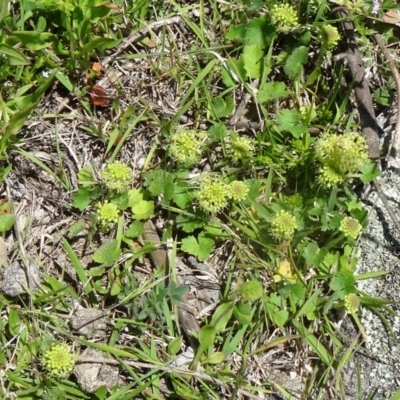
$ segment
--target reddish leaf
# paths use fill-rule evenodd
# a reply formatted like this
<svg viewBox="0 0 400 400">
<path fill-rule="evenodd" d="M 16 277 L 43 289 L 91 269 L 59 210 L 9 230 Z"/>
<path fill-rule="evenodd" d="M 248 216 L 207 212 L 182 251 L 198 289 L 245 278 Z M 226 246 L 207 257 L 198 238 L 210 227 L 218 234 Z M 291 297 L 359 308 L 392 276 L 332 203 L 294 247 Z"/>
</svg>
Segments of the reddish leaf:
<svg viewBox="0 0 400 400">
<path fill-rule="evenodd" d="M 96 106 L 106 106 L 109 104 L 110 100 L 105 89 L 103 87 L 99 86 L 93 86 L 90 92 L 89 93 L 91 97 L 92 101 L 92 103 Z"/>
</svg>

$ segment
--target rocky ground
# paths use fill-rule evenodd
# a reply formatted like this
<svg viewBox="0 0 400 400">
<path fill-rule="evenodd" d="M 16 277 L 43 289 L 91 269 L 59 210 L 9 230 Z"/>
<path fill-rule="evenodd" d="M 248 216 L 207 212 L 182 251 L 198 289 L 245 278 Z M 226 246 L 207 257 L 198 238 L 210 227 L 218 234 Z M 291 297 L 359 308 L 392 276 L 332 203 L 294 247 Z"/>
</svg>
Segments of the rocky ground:
<svg viewBox="0 0 400 400">
<path fill-rule="evenodd" d="M 368 339 L 365 349 L 361 349 L 345 369 L 348 399 L 357 399 L 357 374 L 359 370 L 364 399 L 369 395 L 374 395 L 373 400 L 387 400 L 400 385 L 400 368 L 399 363 L 400 349 L 398 341 L 400 337 L 400 318 L 386 313 L 382 313 L 387 320 L 387 327 L 382 321 L 380 316 L 363 307 L 361 320 Z M 377 278 L 361 280 L 357 284 L 361 290 L 371 296 L 392 300 L 391 309 L 398 313 L 400 308 L 400 234 L 395 228 L 386 208 L 374 190 L 363 203 L 369 211 L 368 224 L 364 231 L 359 244 L 360 256 L 358 268 L 358 274 L 379 271 L 387 271 L 386 275 Z M 400 202 L 400 173 L 393 171 L 385 171 L 379 180 L 393 210 L 397 215 Z M 357 334 L 351 320 L 347 317 L 343 322 L 342 329 L 352 337 Z"/>
</svg>

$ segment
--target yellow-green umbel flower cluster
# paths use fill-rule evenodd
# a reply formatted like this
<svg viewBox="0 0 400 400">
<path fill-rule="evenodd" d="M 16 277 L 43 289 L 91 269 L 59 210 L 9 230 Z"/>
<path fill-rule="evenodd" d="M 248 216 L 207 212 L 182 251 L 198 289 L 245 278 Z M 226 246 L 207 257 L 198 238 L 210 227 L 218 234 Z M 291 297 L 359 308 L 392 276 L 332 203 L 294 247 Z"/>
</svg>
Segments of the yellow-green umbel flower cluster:
<svg viewBox="0 0 400 400">
<path fill-rule="evenodd" d="M 345 310 L 352 314 L 356 313 L 358 311 L 360 304 L 360 300 L 358 296 L 356 294 L 352 293 L 350 294 L 345 296 L 344 301 Z"/>
<path fill-rule="evenodd" d="M 98 221 L 99 223 L 102 227 L 107 229 L 112 223 L 116 223 L 118 221 L 119 215 L 119 211 L 116 205 L 108 202 L 106 200 L 106 202 L 102 204 L 100 202 L 97 206 L 97 213 Z"/>
<path fill-rule="evenodd" d="M 234 181 L 229 184 L 230 189 L 230 197 L 235 201 L 241 201 L 245 200 L 249 191 L 249 188 L 244 182 L 240 181 Z"/>
<path fill-rule="evenodd" d="M 42 364 L 50 374 L 57 377 L 64 378 L 68 376 L 72 372 L 74 365 L 76 361 L 76 356 L 70 353 L 70 349 L 67 345 L 59 343 L 54 343 L 47 349 L 43 355 L 42 360 Z"/>
<path fill-rule="evenodd" d="M 316 156 L 318 160 L 321 164 L 319 180 L 323 185 L 329 188 L 345 181 L 348 174 L 352 174 L 356 173 L 365 165 L 370 161 L 367 152 L 367 146 L 364 138 L 356 133 L 346 133 L 341 135 L 331 134 L 326 134 L 317 140 L 315 148 Z"/>
<path fill-rule="evenodd" d="M 125 164 L 117 161 L 107 165 L 101 173 L 102 180 L 105 185 L 109 190 L 113 190 L 117 192 L 122 192 L 128 190 L 132 180 L 133 173 L 131 168 Z"/>
<path fill-rule="evenodd" d="M 290 240 L 293 236 L 294 233 L 298 227 L 298 224 L 295 216 L 289 212 L 284 210 L 281 210 L 272 218 L 270 231 L 273 237 L 278 240 Z"/>
<path fill-rule="evenodd" d="M 322 33 L 322 37 L 328 48 L 328 49 L 332 49 L 336 47 L 341 38 L 341 37 L 337 28 L 333 26 L 328 24 L 329 25 L 324 25 L 321 29 Z"/>
<path fill-rule="evenodd" d="M 294 28 L 298 25 L 298 18 L 296 10 L 288 4 L 275 4 L 271 10 L 271 19 L 277 30 L 281 32 L 287 32 Z"/>
<path fill-rule="evenodd" d="M 252 157 L 255 147 L 255 143 L 254 139 L 249 138 L 232 134 L 230 140 L 230 148 L 229 150 L 234 161 L 236 162 L 248 158 Z"/>
<path fill-rule="evenodd" d="M 181 129 L 172 134 L 171 138 L 170 151 L 171 155 L 179 162 L 183 164 L 188 166 L 193 165 L 199 161 L 203 151 L 204 146 L 203 144 L 203 140 L 206 134 L 204 133 L 199 133 L 193 130 L 185 130 Z"/>
<path fill-rule="evenodd" d="M 345 236 L 350 238 L 355 239 L 358 237 L 362 230 L 362 227 L 360 223 L 355 219 L 351 217 L 345 217 L 341 222 L 339 229 Z"/>
<path fill-rule="evenodd" d="M 201 208 L 210 213 L 215 214 L 217 213 L 227 206 L 230 196 L 230 187 L 221 180 L 217 178 L 205 178 L 200 184 L 199 192 L 197 194 L 197 199 Z"/>
</svg>

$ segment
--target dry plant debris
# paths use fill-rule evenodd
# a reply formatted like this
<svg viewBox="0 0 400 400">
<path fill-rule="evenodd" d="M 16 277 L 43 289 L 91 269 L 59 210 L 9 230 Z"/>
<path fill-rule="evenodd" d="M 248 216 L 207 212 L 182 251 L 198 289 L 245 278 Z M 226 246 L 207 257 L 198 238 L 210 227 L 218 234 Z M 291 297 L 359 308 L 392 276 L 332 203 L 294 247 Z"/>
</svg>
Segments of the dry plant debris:
<svg viewBox="0 0 400 400">
<path fill-rule="evenodd" d="M 398 6 L 393 1 L 357 3 L 299 1 L 295 2 L 127 2 L 120 0 L 19 0 L 0 3 L 0 81 L 0 173 L 4 195 L 0 200 L 0 342 L 0 398 L 95 398 L 266 399 L 358 399 L 377 392 L 376 399 L 397 398 L 393 358 L 378 354 L 381 346 L 388 354 L 394 347 L 393 338 L 378 327 L 393 327 L 393 336 L 398 335 L 397 306 L 385 299 L 398 300 L 378 285 L 383 276 L 397 276 L 400 230 L 395 211 L 400 190 L 392 191 L 386 180 L 399 173 L 386 168 L 396 166 L 399 116 L 397 101 L 399 89 L 395 55 L 398 31 L 392 26 Z M 367 358 L 385 361 L 385 368 L 368 364 Z M 367 195 L 363 187 L 371 181 L 377 191 Z M 370 374 L 386 380 L 382 389 Z M 359 385 L 351 379 L 361 367 Z M 389 284 L 394 294 L 399 286 Z"/>
</svg>

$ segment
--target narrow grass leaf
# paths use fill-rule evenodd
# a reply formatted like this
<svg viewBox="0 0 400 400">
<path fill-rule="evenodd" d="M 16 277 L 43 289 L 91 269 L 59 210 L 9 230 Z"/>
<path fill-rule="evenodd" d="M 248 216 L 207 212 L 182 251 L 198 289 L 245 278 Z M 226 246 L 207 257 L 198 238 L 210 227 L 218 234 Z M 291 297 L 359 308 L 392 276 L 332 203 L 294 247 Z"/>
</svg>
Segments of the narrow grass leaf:
<svg viewBox="0 0 400 400">
<path fill-rule="evenodd" d="M 7 45 L 3 43 L 0 43 L 0 54 L 1 54 L 5 55 L 7 59 L 9 64 L 15 66 L 19 66 L 30 65 L 30 61 L 20 52 L 12 47 Z"/>
<path fill-rule="evenodd" d="M 391 400 L 400 400 L 400 389 L 399 389 L 388 399 Z"/>
<path fill-rule="evenodd" d="M 332 364 L 332 358 L 328 351 L 325 347 L 314 335 L 309 332 L 307 328 L 304 327 L 300 321 L 293 319 L 292 321 L 293 325 L 298 332 L 303 336 L 305 340 L 315 352 L 319 357 L 326 365 L 331 366 Z"/>
<path fill-rule="evenodd" d="M 91 294 L 93 292 L 93 288 L 91 283 L 87 275 L 85 270 L 78 257 L 66 239 L 62 236 L 61 239 L 67 253 L 76 272 L 80 281 L 83 285 L 84 289 L 87 294 Z"/>
</svg>

